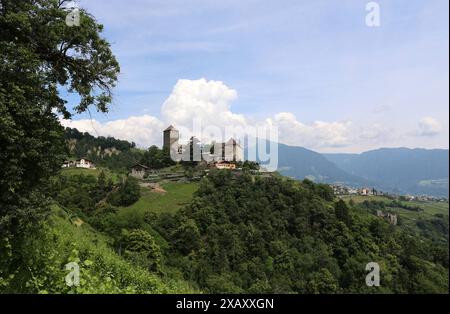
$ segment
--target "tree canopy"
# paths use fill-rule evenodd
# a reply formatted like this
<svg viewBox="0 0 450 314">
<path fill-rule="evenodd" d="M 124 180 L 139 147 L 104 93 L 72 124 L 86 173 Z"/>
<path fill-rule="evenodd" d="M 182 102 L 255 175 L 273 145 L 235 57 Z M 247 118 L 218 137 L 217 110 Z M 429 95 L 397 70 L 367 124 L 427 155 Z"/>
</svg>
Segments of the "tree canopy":
<svg viewBox="0 0 450 314">
<path fill-rule="evenodd" d="M 247 174 L 236 177 L 227 171 L 213 171 L 202 180 L 193 200 L 184 210 L 173 216 L 161 215 L 153 225 L 172 245 L 169 261 L 176 267 L 184 270 L 185 278 L 198 283 L 202 290 L 217 293 L 417 293 L 425 291 L 445 292 L 448 288 L 448 258 L 441 258 L 448 253 L 448 248 L 444 245 L 409 232 L 405 229 L 393 226 L 384 220 L 357 208 L 349 208 L 342 200 L 334 201 L 324 191 L 324 187 L 307 180 L 298 182 L 281 177 L 263 178 L 253 178 Z M 377 262 L 382 270 L 382 286 L 367 288 L 365 281 L 365 268 L 368 262 Z M 425 279 L 427 287 L 421 286 Z"/>
<path fill-rule="evenodd" d="M 37 227 L 41 216 L 49 209 L 44 188 L 49 177 L 57 172 L 60 167 L 65 152 L 63 132 L 58 115 L 69 118 L 75 113 L 81 113 L 92 107 L 105 113 L 112 98 L 112 88 L 115 86 L 120 69 L 107 41 L 100 36 L 103 28 L 86 10 L 80 9 L 80 26 L 71 27 L 64 22 L 69 11 L 66 7 L 68 1 L 46 0 L 0 0 L 0 169 L 0 237 L 9 237 L 19 244 L 24 229 L 32 226 Z M 79 97 L 79 103 L 70 108 L 66 107 L 68 95 Z M 15 264 L 20 264 L 20 250 L 16 249 L 18 256 Z"/>
</svg>

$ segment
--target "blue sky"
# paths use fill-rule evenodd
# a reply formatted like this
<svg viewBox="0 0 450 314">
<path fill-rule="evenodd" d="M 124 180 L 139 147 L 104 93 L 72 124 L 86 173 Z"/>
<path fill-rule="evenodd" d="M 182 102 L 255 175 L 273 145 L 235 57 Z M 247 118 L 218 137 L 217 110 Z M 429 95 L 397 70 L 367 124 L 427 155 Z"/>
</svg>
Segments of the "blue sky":
<svg viewBox="0 0 450 314">
<path fill-rule="evenodd" d="M 114 102 L 108 115 L 93 113 L 97 133 L 122 137 L 136 141 L 144 146 L 159 139 L 158 128 L 170 122 L 170 115 L 161 108 L 173 92 L 180 79 L 195 82 L 184 86 L 179 95 L 190 94 L 185 88 L 194 88 L 201 77 L 212 84 L 201 84 L 202 88 L 216 89 L 219 81 L 227 88 L 236 92 L 236 97 L 227 98 L 225 107 L 216 114 L 222 116 L 224 110 L 246 118 L 246 123 L 270 119 L 280 124 L 280 141 L 325 152 L 357 152 L 382 147 L 409 147 L 448 148 L 449 121 L 448 24 L 448 0 L 409 1 L 403 0 L 376 1 L 380 7 L 380 27 L 368 27 L 365 23 L 367 1 L 351 0 L 300 1 L 276 0 L 161 0 L 109 0 L 80 0 L 79 4 L 95 16 L 105 27 L 104 36 L 110 41 L 121 66 L 120 80 L 115 92 Z M 128 130 L 129 117 L 143 117 L 142 131 L 151 133 L 146 140 L 142 135 L 132 138 L 137 129 Z M 85 115 L 74 117 L 72 125 L 89 131 Z M 191 105 L 181 96 L 179 102 L 169 105 L 171 109 Z M 148 129 L 145 123 L 153 123 Z"/>
</svg>

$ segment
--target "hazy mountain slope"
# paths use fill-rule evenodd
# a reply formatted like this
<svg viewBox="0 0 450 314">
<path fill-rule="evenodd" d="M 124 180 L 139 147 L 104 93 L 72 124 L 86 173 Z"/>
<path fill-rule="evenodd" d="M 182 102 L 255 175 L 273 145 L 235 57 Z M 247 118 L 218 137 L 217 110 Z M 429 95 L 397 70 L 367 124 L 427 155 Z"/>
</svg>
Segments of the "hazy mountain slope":
<svg viewBox="0 0 450 314">
<path fill-rule="evenodd" d="M 307 148 L 291 146 L 279 143 L 278 146 L 278 172 L 286 176 L 292 177 L 296 179 L 300 179 L 309 178 L 317 182 L 336 183 L 343 183 L 351 185 L 360 185 L 369 184 L 368 181 L 349 174 L 345 171 L 341 169 L 322 155 Z"/>
<path fill-rule="evenodd" d="M 449 151 L 444 149 L 431 149 L 383 148 L 358 154 L 323 154 L 326 158 L 348 173 L 377 183 L 382 188 L 400 192 L 420 194 L 429 194 L 443 196 L 448 195 L 449 159 Z"/>
<path fill-rule="evenodd" d="M 319 182 L 327 182 L 331 183 L 336 182 L 343 182 L 357 184 L 361 184 L 363 183 L 361 179 L 349 174 L 335 165 L 320 154 L 310 150 L 300 147 L 295 147 L 282 144 L 279 144 L 279 172 L 285 175 L 300 179 L 307 177 Z"/>
</svg>

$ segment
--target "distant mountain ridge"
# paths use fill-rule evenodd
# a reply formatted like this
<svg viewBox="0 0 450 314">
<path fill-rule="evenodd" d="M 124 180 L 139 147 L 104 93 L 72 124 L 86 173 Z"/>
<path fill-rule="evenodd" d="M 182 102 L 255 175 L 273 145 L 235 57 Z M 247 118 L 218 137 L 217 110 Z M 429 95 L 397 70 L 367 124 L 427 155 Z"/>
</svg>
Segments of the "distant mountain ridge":
<svg viewBox="0 0 450 314">
<path fill-rule="evenodd" d="M 321 154 L 302 147 L 289 146 L 284 144 L 279 144 L 278 148 L 279 152 L 278 169 L 279 172 L 284 175 L 300 179 L 305 177 L 317 182 L 338 183 L 353 185 L 359 185 L 368 184 L 369 181 L 349 173 L 346 171 L 340 168 Z"/>
<path fill-rule="evenodd" d="M 351 174 L 340 168 L 334 163 L 321 154 L 311 150 L 302 147 L 285 145 L 287 144 L 278 143 L 278 161 L 277 170 L 280 174 L 300 180 L 307 178 L 316 182 L 331 183 L 339 183 L 354 186 L 370 185 L 372 182 Z M 245 159 L 248 159 L 248 147 L 245 148 Z M 264 162 L 258 159 L 257 159 L 262 165 L 264 168 Z M 270 147 L 269 143 L 266 143 L 266 147 Z"/>
<path fill-rule="evenodd" d="M 358 154 L 323 154 L 327 159 L 335 164 L 341 169 L 350 174 L 376 183 L 376 186 L 395 192 L 418 194 L 427 194 L 439 196 L 448 196 L 449 182 L 449 149 L 439 149 L 381 148 Z"/>
<path fill-rule="evenodd" d="M 320 154 L 309 149 L 278 143 L 278 173 L 297 179 L 308 178 L 316 182 L 337 183 L 357 187 L 369 186 L 387 192 L 403 194 L 423 194 L 442 197 L 448 197 L 449 177 L 449 149 L 420 149 L 398 148 L 382 148 L 358 154 Z"/>
</svg>

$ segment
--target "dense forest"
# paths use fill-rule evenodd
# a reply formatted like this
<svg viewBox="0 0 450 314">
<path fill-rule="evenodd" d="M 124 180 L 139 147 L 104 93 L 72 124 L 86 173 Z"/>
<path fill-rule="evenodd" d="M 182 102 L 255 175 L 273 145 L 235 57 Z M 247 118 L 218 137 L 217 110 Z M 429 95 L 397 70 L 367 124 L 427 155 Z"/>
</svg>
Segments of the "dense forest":
<svg viewBox="0 0 450 314">
<path fill-rule="evenodd" d="M 202 181 L 199 189 L 192 203 L 175 216 L 161 215 L 151 225 L 173 244 L 169 252 L 173 266 L 182 269 L 186 278 L 195 282 L 208 292 L 247 293 L 401 293 L 444 292 L 448 291 L 448 249 L 446 244 L 437 244 L 430 239 L 420 238 L 386 222 L 358 208 L 350 208 L 342 201 L 333 202 L 332 192 L 324 185 L 318 185 L 309 181 L 297 182 L 283 178 L 255 179 L 247 174 L 234 179 L 228 172 L 217 172 Z M 379 262 L 382 271 L 380 288 L 370 288 L 365 285 L 365 265 L 370 262 Z"/>
</svg>

